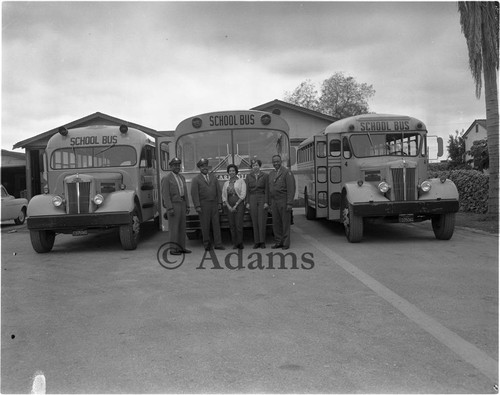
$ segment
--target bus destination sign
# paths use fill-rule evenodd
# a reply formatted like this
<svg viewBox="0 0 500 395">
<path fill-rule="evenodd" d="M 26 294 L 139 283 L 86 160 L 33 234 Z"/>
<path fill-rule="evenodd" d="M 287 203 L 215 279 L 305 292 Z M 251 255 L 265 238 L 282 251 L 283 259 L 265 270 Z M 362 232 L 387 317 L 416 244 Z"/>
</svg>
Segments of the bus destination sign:
<svg viewBox="0 0 500 395">
<path fill-rule="evenodd" d="M 211 115 L 209 118 L 209 124 L 211 127 L 216 126 L 250 126 L 255 124 L 255 118 L 254 114 L 228 114 L 224 115 Z"/>
<path fill-rule="evenodd" d="M 396 120 L 392 121 L 363 121 L 359 122 L 361 131 L 401 131 L 410 130 L 410 122 L 407 120 Z"/>
<path fill-rule="evenodd" d="M 108 145 L 117 143 L 117 135 L 111 135 L 107 136 L 105 135 L 103 136 L 84 136 L 72 137 L 70 140 L 70 146 L 91 145 Z"/>
</svg>

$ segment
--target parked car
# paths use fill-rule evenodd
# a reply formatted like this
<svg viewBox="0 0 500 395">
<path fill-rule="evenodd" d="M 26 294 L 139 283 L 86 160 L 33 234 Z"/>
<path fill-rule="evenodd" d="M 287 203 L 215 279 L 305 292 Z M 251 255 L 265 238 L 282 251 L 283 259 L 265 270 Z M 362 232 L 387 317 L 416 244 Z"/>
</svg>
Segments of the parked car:
<svg viewBox="0 0 500 395">
<path fill-rule="evenodd" d="M 28 202 L 26 198 L 16 198 L 8 193 L 8 192 L 2 184 L 1 186 L 1 221 L 14 220 L 15 224 L 20 225 L 25 222 Z"/>
</svg>

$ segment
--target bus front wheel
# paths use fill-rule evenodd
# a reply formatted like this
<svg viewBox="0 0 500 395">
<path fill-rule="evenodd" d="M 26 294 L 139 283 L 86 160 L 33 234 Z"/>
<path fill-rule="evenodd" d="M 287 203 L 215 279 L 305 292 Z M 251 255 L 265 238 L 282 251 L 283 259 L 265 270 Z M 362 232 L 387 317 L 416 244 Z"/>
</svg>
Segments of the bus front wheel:
<svg viewBox="0 0 500 395">
<path fill-rule="evenodd" d="M 437 215 L 432 218 L 432 226 L 436 239 L 441 240 L 450 240 L 454 232 L 455 222 L 455 213 L 447 213 L 445 214 Z"/>
<path fill-rule="evenodd" d="M 354 243 L 360 242 L 363 236 L 363 217 L 359 216 L 353 214 L 353 208 L 351 204 L 345 198 L 342 211 L 342 216 L 345 234 L 349 242 Z"/>
<path fill-rule="evenodd" d="M 44 253 L 49 252 L 52 250 L 55 240 L 55 232 L 46 230 L 30 230 L 30 237 L 32 246 L 34 250 L 38 253 Z"/>
<path fill-rule="evenodd" d="M 129 224 L 120 226 L 119 232 L 121 245 L 124 250 L 135 250 L 137 247 L 139 238 L 140 230 L 140 220 L 139 215 L 137 209 L 132 212 L 131 219 L 131 223 Z"/>
</svg>

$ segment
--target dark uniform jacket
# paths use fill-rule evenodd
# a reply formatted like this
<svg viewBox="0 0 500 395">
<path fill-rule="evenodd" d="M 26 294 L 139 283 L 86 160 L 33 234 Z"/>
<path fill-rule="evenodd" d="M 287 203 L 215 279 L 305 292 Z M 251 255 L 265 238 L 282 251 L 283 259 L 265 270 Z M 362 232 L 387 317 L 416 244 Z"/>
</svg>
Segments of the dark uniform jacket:
<svg viewBox="0 0 500 395">
<path fill-rule="evenodd" d="M 173 207 L 172 203 L 177 202 L 182 202 L 183 198 L 181 197 L 178 184 L 176 180 L 173 172 L 169 172 L 162 180 L 162 185 L 163 203 L 167 210 Z M 189 201 L 185 178 L 182 174 L 178 174 L 183 186 L 184 190 L 184 199 L 186 202 L 186 206 L 189 207 Z"/>
<path fill-rule="evenodd" d="M 193 178 L 191 188 L 191 195 L 194 206 L 196 208 L 201 206 L 201 202 L 205 202 L 222 203 L 222 199 L 221 190 L 219 183 L 215 176 L 209 174 L 209 183 L 207 183 L 203 175 L 201 173 Z"/>
<path fill-rule="evenodd" d="M 260 172 L 257 178 L 251 173 L 246 176 L 245 180 L 247 184 L 247 200 L 250 195 L 258 194 L 262 194 L 264 197 L 264 202 L 268 203 L 268 176 L 266 173 Z"/>
<path fill-rule="evenodd" d="M 292 205 L 293 203 L 295 192 L 295 180 L 293 175 L 290 170 L 282 166 L 278 171 L 274 170 L 271 171 L 268 176 L 269 194 L 269 205 L 273 200 L 282 201 L 286 201 L 286 205 Z"/>
</svg>

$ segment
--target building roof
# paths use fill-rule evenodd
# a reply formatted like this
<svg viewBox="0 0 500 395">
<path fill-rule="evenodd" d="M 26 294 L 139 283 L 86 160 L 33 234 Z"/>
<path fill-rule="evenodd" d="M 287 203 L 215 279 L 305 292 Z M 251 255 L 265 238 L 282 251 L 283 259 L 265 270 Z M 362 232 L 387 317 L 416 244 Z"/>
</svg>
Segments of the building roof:
<svg viewBox="0 0 500 395">
<path fill-rule="evenodd" d="M 486 129 L 486 119 L 476 119 L 469 127 L 462 137 L 464 138 L 473 130 L 476 125 L 477 123 L 485 129 Z"/>
<path fill-rule="evenodd" d="M 26 165 L 26 157 L 25 153 L 14 152 L 2 149 L 1 152 L 1 166 L 2 168 L 11 167 L 22 167 Z"/>
<path fill-rule="evenodd" d="M 153 129 L 108 115 L 100 112 L 96 112 L 87 116 L 71 122 L 64 125 L 60 125 L 55 128 L 14 144 L 13 149 L 19 148 L 23 148 L 40 140 L 47 140 L 53 135 L 57 133 L 60 126 L 63 126 L 69 129 L 89 125 L 96 125 L 102 122 L 105 125 L 118 125 L 125 124 L 131 127 L 139 130 L 155 138 L 158 137 L 170 135 L 170 132 L 160 132 Z"/>
<path fill-rule="evenodd" d="M 328 115 L 322 113 L 289 103 L 276 99 L 275 100 L 262 104 L 251 109 L 253 110 L 268 111 L 272 111 L 272 107 L 282 107 L 286 108 L 312 116 L 326 120 L 332 123 L 338 120 L 339 118 Z"/>
</svg>

